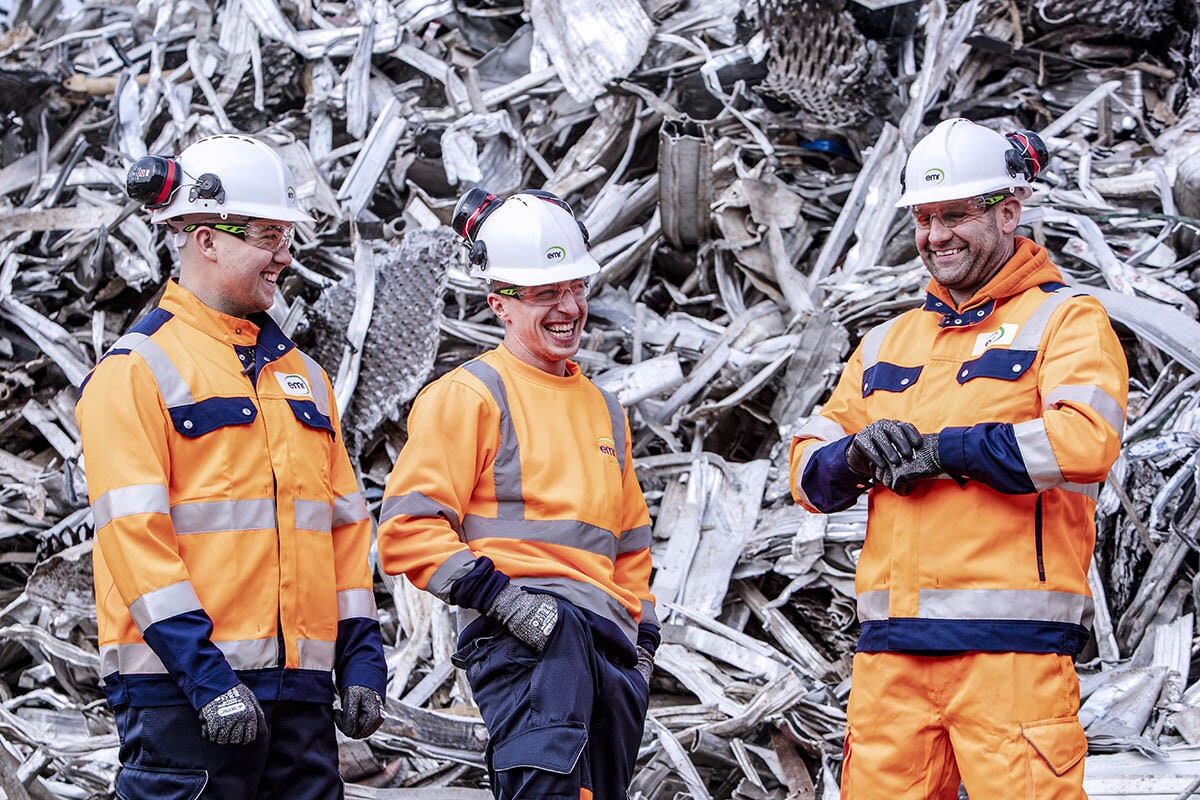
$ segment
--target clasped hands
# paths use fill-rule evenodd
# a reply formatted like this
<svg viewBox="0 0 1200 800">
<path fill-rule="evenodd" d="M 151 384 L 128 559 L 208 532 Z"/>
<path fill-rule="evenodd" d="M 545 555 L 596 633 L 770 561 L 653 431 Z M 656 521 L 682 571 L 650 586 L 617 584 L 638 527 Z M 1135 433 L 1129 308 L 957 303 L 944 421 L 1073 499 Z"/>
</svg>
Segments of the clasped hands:
<svg viewBox="0 0 1200 800">
<path fill-rule="evenodd" d="M 855 434 L 846 452 L 846 463 L 852 471 L 890 489 L 898 494 L 909 495 L 917 481 L 936 476 L 943 471 L 938 449 L 938 433 L 921 434 L 911 423 L 885 419 L 871 423 Z"/>
</svg>

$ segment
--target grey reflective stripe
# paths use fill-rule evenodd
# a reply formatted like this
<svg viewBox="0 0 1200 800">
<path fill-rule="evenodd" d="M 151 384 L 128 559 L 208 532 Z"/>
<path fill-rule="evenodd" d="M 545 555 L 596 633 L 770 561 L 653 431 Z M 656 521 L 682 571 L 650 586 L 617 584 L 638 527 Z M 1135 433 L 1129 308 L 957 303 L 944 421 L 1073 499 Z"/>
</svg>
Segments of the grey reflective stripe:
<svg viewBox="0 0 1200 800">
<path fill-rule="evenodd" d="M 1094 409 L 1104 420 L 1110 424 L 1119 436 L 1124 432 L 1125 414 L 1119 402 L 1100 387 L 1089 385 L 1058 386 L 1048 393 L 1044 401 L 1044 407 L 1049 408 L 1062 401 L 1068 401 Z"/>
<path fill-rule="evenodd" d="M 573 520 L 500 520 L 468 514 L 464 521 L 463 532 L 467 542 L 488 538 L 499 538 L 551 544 L 585 551 L 615 561 L 619 542 L 610 530 Z"/>
<path fill-rule="evenodd" d="M 655 605 L 649 601 L 643 600 L 641 603 L 641 623 L 648 623 L 656 625 L 660 624 Z"/>
<path fill-rule="evenodd" d="M 129 610 L 134 622 L 140 631 L 144 632 L 153 624 L 190 611 L 203 610 L 198 597 L 190 581 L 185 580 L 143 594 L 129 605 Z"/>
<path fill-rule="evenodd" d="M 493 472 L 498 505 L 498 518 L 521 521 L 525 514 L 519 444 L 509 409 L 506 390 L 498 372 L 488 364 L 476 359 L 464 364 L 463 368 L 479 380 L 492 395 L 500 411 L 500 443 L 493 462 Z"/>
<path fill-rule="evenodd" d="M 297 529 L 330 533 L 332 529 L 333 510 L 332 505 L 328 502 L 310 500 L 296 499 L 294 505 L 295 525 Z"/>
<path fill-rule="evenodd" d="M 177 504 L 171 508 L 171 518 L 177 535 L 218 532 L 274 529 L 277 525 L 274 500 L 270 498 L 212 501 L 202 501 Z"/>
<path fill-rule="evenodd" d="M 802 481 L 807 465 L 817 452 L 827 447 L 834 446 L 833 442 L 809 446 L 803 452 L 796 473 L 796 480 L 794 488 L 795 493 L 801 502 L 813 505 L 803 488 Z"/>
<path fill-rule="evenodd" d="M 470 572 L 476 561 L 475 555 L 470 550 L 463 550 L 453 554 L 438 567 L 428 582 L 426 590 L 444 602 L 450 602 L 450 593 L 453 586 L 456 581 Z"/>
<path fill-rule="evenodd" d="M 820 415 L 816 415 L 808 419 L 795 434 L 795 438 L 815 438 L 828 442 L 843 438 L 849 434 L 837 423 Z"/>
<path fill-rule="evenodd" d="M 864 371 L 877 363 L 879 359 L 879 354 L 885 337 L 890 327 L 896 323 L 899 317 L 894 318 L 874 327 L 863 337 L 861 351 L 862 366 Z"/>
<path fill-rule="evenodd" d="M 1094 501 L 1098 501 L 1102 485 L 1101 483 L 1096 483 L 1082 484 L 1069 482 L 1065 482 L 1055 488 L 1089 497 Z"/>
<path fill-rule="evenodd" d="M 167 674 L 167 669 L 151 648 L 145 643 L 107 645 L 100 648 L 101 670 L 102 676 L 117 672 L 123 675 L 152 674 Z M 214 641 L 215 645 L 223 654 L 230 667 L 235 670 L 265 669 L 275 666 L 278 659 L 278 651 L 274 636 L 262 639 L 235 641 Z"/>
<path fill-rule="evenodd" d="M 1010 350 L 1038 350 L 1047 325 L 1054 312 L 1065 302 L 1078 295 L 1078 291 L 1070 287 L 1063 287 L 1048 294 L 1034 311 L 1025 321 L 1009 346 Z"/>
<path fill-rule="evenodd" d="M 144 337 L 131 349 L 144 359 L 151 369 L 165 404 L 169 408 L 194 404 L 194 400 L 188 385 L 170 357 L 162 347 L 148 337 Z"/>
<path fill-rule="evenodd" d="M 401 496 L 385 497 L 382 503 L 380 513 L 380 524 L 399 516 L 428 517 L 441 517 L 447 520 L 451 527 L 461 535 L 461 526 L 458 516 L 452 509 L 438 502 L 419 492 L 411 492 Z"/>
<path fill-rule="evenodd" d="M 637 626 L 630 611 L 615 598 L 607 592 L 593 584 L 561 577 L 527 577 L 515 579 L 511 582 L 519 586 L 541 589 L 552 592 L 579 607 L 592 612 L 615 623 L 629 639 L 630 643 L 635 645 L 637 640 Z"/>
<path fill-rule="evenodd" d="M 618 554 L 623 554 L 640 551 L 651 546 L 652 540 L 652 531 L 649 525 L 637 527 L 627 531 L 622 532 L 619 538 L 617 550 Z"/>
<path fill-rule="evenodd" d="M 368 509 L 360 492 L 356 491 L 352 493 L 335 498 L 333 502 L 333 513 L 332 524 L 334 528 L 359 522 L 368 518 Z"/>
<path fill-rule="evenodd" d="M 308 380 L 314 403 L 319 411 L 326 416 L 332 418 L 330 399 L 324 379 L 324 371 L 316 361 L 303 352 L 297 349 L 296 351 L 303 361 L 308 376 Z"/>
<path fill-rule="evenodd" d="M 331 671 L 334 666 L 336 651 L 335 642 L 329 641 L 305 639 L 298 639 L 297 644 L 300 669 Z"/>
<path fill-rule="evenodd" d="M 856 600 L 858 616 L 860 621 L 867 621 L 886 620 L 889 615 L 889 590 L 874 590 L 857 594 Z"/>
<path fill-rule="evenodd" d="M 1079 624 L 1090 627 L 1094 614 L 1093 599 L 1085 595 L 1055 591 L 1011 589 L 921 589 L 918 594 L 918 619 L 992 620 L 1025 620 Z M 878 590 L 859 594 L 858 607 L 860 621 L 876 621 L 888 619 L 889 590 Z"/>
<path fill-rule="evenodd" d="M 366 589 L 350 589 L 337 591 L 338 621 L 353 618 L 362 618 L 377 619 L 377 610 L 373 591 Z"/>
<path fill-rule="evenodd" d="M 92 505 L 93 518 L 95 529 L 99 530 L 116 518 L 147 513 L 168 514 L 170 510 L 167 486 L 160 484 L 141 484 L 112 489 L 97 499 Z"/>
<path fill-rule="evenodd" d="M 1062 485 L 1065 481 L 1053 452 L 1043 420 L 1039 418 L 1012 425 L 1015 438 L 1029 477 L 1035 488 L 1039 492 Z"/>
<path fill-rule="evenodd" d="M 625 459 L 626 455 L 625 419 L 623 409 L 616 397 L 604 389 L 599 390 L 605 401 L 609 412 L 613 434 L 613 439 L 621 472 L 623 475 L 626 467 Z"/>
</svg>

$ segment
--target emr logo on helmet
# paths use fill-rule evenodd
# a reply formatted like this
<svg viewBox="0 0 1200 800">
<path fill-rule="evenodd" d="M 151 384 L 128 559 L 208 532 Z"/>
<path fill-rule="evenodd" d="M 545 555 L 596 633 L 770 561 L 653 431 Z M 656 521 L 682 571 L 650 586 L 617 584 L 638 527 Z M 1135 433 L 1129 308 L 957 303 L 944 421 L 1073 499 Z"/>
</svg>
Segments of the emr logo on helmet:
<svg viewBox="0 0 1200 800">
<path fill-rule="evenodd" d="M 545 255 L 546 261 L 558 261 L 564 259 L 566 256 L 566 252 L 564 248 L 560 246 L 553 246 L 548 248 Z"/>
<path fill-rule="evenodd" d="M 924 180 L 926 184 L 937 184 L 944 180 L 944 172 L 940 169 L 936 168 L 932 168 L 925 173 Z"/>
</svg>

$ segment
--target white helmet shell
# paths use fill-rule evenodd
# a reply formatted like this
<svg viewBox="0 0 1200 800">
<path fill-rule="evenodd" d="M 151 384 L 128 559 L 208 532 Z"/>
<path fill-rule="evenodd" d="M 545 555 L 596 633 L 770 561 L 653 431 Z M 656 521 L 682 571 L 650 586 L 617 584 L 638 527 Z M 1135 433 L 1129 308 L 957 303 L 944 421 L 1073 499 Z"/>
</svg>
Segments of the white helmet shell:
<svg viewBox="0 0 1200 800">
<path fill-rule="evenodd" d="M 903 182 L 904 191 L 895 206 L 902 207 L 971 197 L 1001 191 L 1008 191 L 1022 199 L 1028 198 L 1033 191 L 1023 171 L 1015 166 L 1012 154 L 1013 144 L 1005 135 L 963 118 L 943 120 L 914 146 L 904 167 Z"/>
<path fill-rule="evenodd" d="M 294 222 L 314 220 L 298 208 L 292 172 L 274 149 L 262 141 L 242 135 L 222 134 L 199 140 L 182 151 L 177 158 L 182 173 L 181 182 L 168 203 L 152 212 L 151 221 L 157 223 L 188 216 L 238 216 Z M 219 190 L 215 196 L 203 197 L 196 190 L 203 175 L 212 175 L 219 179 Z"/>
<path fill-rule="evenodd" d="M 521 286 L 535 286 L 586 277 L 598 273 L 601 267 L 588 252 L 580 224 L 562 201 L 555 197 L 521 192 L 507 198 L 481 221 L 470 240 L 483 258 L 472 258 L 470 273 L 474 277 Z"/>
</svg>

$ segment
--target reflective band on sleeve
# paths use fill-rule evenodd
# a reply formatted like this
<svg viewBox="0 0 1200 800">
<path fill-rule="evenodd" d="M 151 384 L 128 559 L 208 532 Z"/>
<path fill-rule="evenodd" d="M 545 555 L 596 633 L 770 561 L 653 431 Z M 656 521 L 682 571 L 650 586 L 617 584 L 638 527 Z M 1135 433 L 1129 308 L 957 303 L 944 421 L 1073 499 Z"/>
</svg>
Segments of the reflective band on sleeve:
<svg viewBox="0 0 1200 800">
<path fill-rule="evenodd" d="M 181 581 L 141 595 L 129 605 L 129 611 L 134 622 L 140 631 L 144 631 L 154 624 L 190 611 L 203 610 L 191 581 Z"/>
<path fill-rule="evenodd" d="M 471 571 L 477 558 L 470 550 L 462 550 L 450 556 L 437 568 L 426 586 L 426 590 L 445 602 L 449 602 L 450 591 L 456 581 Z"/>
<path fill-rule="evenodd" d="M 825 417 L 816 415 L 807 420 L 795 434 L 795 438 L 815 438 L 828 443 L 844 437 L 850 433 L 845 430 L 840 425 Z"/>
<path fill-rule="evenodd" d="M 1119 436 L 1124 432 L 1125 414 L 1119 403 L 1099 386 L 1078 386 L 1060 386 L 1050 391 L 1045 397 L 1044 408 L 1050 408 L 1062 401 L 1068 401 L 1094 409 L 1104 420 L 1110 424 Z"/>
<path fill-rule="evenodd" d="M 648 623 L 656 625 L 660 624 L 655 605 L 644 599 L 641 603 L 641 623 Z"/>
<path fill-rule="evenodd" d="M 651 546 L 652 540 L 652 530 L 650 526 L 639 526 L 633 529 L 623 532 L 619 538 L 617 552 L 621 554 L 640 551 Z"/>
<path fill-rule="evenodd" d="M 380 513 L 380 524 L 398 516 L 429 517 L 440 517 L 446 520 L 452 528 L 461 535 L 461 524 L 457 514 L 448 507 L 419 492 L 411 492 L 401 496 L 385 497 L 382 503 Z"/>
<path fill-rule="evenodd" d="M 805 503 L 811 506 L 814 505 L 803 488 L 803 479 L 807 465 L 817 452 L 825 448 L 833 445 L 832 441 L 818 445 L 812 445 L 806 448 L 801 455 L 801 459 L 796 472 L 796 480 L 794 488 L 795 493 L 802 503 Z"/>
<path fill-rule="evenodd" d="M 626 455 L 625 418 L 624 412 L 619 402 L 615 396 L 606 390 L 600 389 L 600 392 L 604 399 L 608 408 L 617 457 L 621 473 L 624 474 L 626 465 L 625 461 Z"/>
<path fill-rule="evenodd" d="M 277 524 L 274 501 L 271 497 L 245 500 L 205 501 L 179 504 L 171 508 L 171 518 L 177 535 L 232 531 L 265 530 L 274 529 Z"/>
<path fill-rule="evenodd" d="M 294 504 L 295 525 L 297 529 L 317 531 L 327 533 L 332 532 L 333 509 L 331 503 L 318 501 L 297 499 Z"/>
<path fill-rule="evenodd" d="M 132 350 L 146 361 L 154 376 L 165 404 L 169 408 L 194 404 L 194 400 L 189 387 L 167 352 L 158 344 L 150 338 L 145 338 Z"/>
<path fill-rule="evenodd" d="M 314 403 L 320 413 L 332 419 L 330 398 L 324 378 L 324 371 L 316 361 L 302 351 L 297 350 L 304 363 L 308 376 L 308 380 Z"/>
<path fill-rule="evenodd" d="M 115 518 L 147 513 L 168 514 L 170 511 L 167 487 L 161 484 L 142 484 L 113 489 L 101 496 L 92 506 L 92 510 L 95 529 L 100 530 Z"/>
<path fill-rule="evenodd" d="M 368 518 L 368 509 L 360 492 L 354 492 L 337 498 L 333 502 L 333 515 L 332 524 L 334 528 L 359 522 Z"/>
<path fill-rule="evenodd" d="M 363 589 L 349 589 L 337 591 L 338 617 L 339 621 L 354 618 L 362 618 L 377 619 L 377 610 L 373 590 Z"/>
<path fill-rule="evenodd" d="M 1062 485 L 1065 481 L 1056 459 L 1042 419 L 1034 419 L 1012 425 L 1015 438 L 1029 477 L 1036 491 L 1042 491 Z"/>
</svg>

